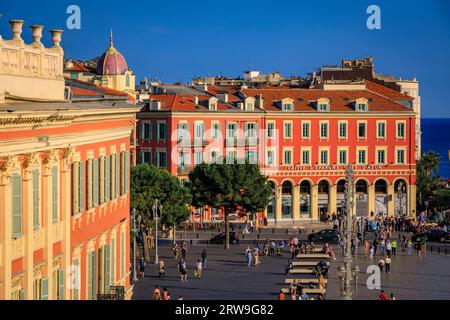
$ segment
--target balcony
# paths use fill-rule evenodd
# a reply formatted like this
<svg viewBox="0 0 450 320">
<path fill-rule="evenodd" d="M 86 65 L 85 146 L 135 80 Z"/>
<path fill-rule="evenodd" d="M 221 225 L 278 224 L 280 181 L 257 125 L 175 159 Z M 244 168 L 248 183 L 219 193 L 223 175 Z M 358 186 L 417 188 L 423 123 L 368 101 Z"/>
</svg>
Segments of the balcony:
<svg viewBox="0 0 450 320">
<path fill-rule="evenodd" d="M 204 147 L 210 144 L 210 141 L 206 139 L 196 139 L 192 140 L 185 138 L 178 138 L 177 142 L 179 147 Z"/>
<path fill-rule="evenodd" d="M 177 169 L 177 174 L 182 175 L 187 174 L 192 170 L 192 166 L 179 166 Z"/>
</svg>

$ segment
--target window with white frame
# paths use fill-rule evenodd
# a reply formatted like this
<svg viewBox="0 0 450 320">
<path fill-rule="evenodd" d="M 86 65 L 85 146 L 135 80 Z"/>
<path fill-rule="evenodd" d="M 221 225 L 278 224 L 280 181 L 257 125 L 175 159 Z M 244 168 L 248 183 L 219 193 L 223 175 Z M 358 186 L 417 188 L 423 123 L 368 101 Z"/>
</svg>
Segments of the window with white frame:
<svg viewBox="0 0 450 320">
<path fill-rule="evenodd" d="M 358 163 L 361 164 L 366 164 L 366 150 L 358 150 Z"/>
<path fill-rule="evenodd" d="M 328 123 L 324 122 L 320 123 L 320 138 L 325 139 L 323 138 L 328 138 Z"/>
<path fill-rule="evenodd" d="M 386 124 L 383 122 L 378 122 L 377 125 L 377 137 L 380 138 L 385 138 L 386 136 Z"/>
<path fill-rule="evenodd" d="M 339 154 L 338 152 L 339 158 L 338 157 L 339 164 L 346 164 L 347 162 L 347 151 L 345 150 L 339 150 Z"/>
<path fill-rule="evenodd" d="M 320 164 L 323 164 L 324 165 L 328 164 L 328 150 L 320 150 Z"/>
<path fill-rule="evenodd" d="M 292 138 L 292 123 L 288 122 L 285 122 L 284 125 L 284 138 L 288 139 Z"/>
<path fill-rule="evenodd" d="M 347 123 L 343 122 L 340 122 L 339 125 L 339 138 L 346 138 L 347 136 Z"/>
<path fill-rule="evenodd" d="M 151 140 L 152 138 L 152 127 L 150 122 L 146 122 L 142 123 L 142 139 L 145 140 Z"/>
<path fill-rule="evenodd" d="M 382 150 L 377 150 L 377 163 L 380 164 L 385 164 L 385 152 L 386 154 L 385 150 L 380 149 Z"/>
<path fill-rule="evenodd" d="M 194 139 L 198 141 L 202 141 L 204 138 L 205 130 L 205 126 L 203 122 L 196 122 L 194 125 Z"/>
<path fill-rule="evenodd" d="M 189 140 L 189 127 L 188 123 L 179 123 L 178 126 L 178 140 L 180 141 L 184 141 Z"/>
<path fill-rule="evenodd" d="M 203 152 L 201 151 L 195 151 L 194 154 L 194 165 L 198 165 L 203 163 L 204 159 L 203 161 Z"/>
<path fill-rule="evenodd" d="M 364 122 L 359 122 L 358 125 L 358 138 L 366 138 L 366 123 Z"/>
<path fill-rule="evenodd" d="M 267 137 L 270 138 L 274 138 L 275 136 L 275 123 L 271 122 L 267 123 Z"/>
<path fill-rule="evenodd" d="M 284 150 L 284 164 L 287 165 L 291 165 L 292 163 L 292 151 L 290 150 Z"/>
<path fill-rule="evenodd" d="M 400 164 L 405 164 L 405 150 L 403 149 L 398 149 L 397 152 L 397 163 Z"/>
<path fill-rule="evenodd" d="M 302 150 L 302 164 L 307 165 L 311 164 L 310 163 L 310 150 Z"/>
<path fill-rule="evenodd" d="M 310 123 L 308 122 L 303 122 L 302 125 L 302 137 L 305 138 L 310 138 Z"/>
<path fill-rule="evenodd" d="M 256 150 L 247 150 L 245 156 L 246 156 L 246 160 L 251 164 L 256 164 L 258 159 L 257 152 Z"/>
<path fill-rule="evenodd" d="M 267 153 L 267 165 L 274 165 L 275 163 L 275 154 L 273 150 L 268 150 Z"/>
<path fill-rule="evenodd" d="M 212 139 L 217 140 L 215 139 L 220 139 L 222 136 L 221 128 L 221 124 L 219 123 L 213 123 L 212 126 Z"/>
<path fill-rule="evenodd" d="M 157 127 L 157 136 L 158 140 L 165 140 L 167 137 L 167 127 L 166 122 L 158 122 Z"/>
<path fill-rule="evenodd" d="M 167 166 L 167 155 L 166 151 L 158 150 L 160 151 L 156 151 L 156 161 L 157 167 L 164 168 L 168 167 Z"/>
<path fill-rule="evenodd" d="M 400 138 L 405 138 L 405 123 L 402 122 L 398 122 L 397 125 L 397 137 Z"/>
</svg>

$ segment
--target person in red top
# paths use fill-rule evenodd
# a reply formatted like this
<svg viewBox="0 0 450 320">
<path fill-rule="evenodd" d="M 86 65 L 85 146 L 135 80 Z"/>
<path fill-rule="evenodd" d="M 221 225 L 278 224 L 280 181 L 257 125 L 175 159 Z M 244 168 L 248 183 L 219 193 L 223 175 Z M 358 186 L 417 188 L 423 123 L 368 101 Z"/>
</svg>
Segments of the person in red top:
<svg viewBox="0 0 450 320">
<path fill-rule="evenodd" d="M 379 299 L 382 300 L 389 300 L 388 295 L 383 291 L 385 290 L 381 290 L 381 292 L 379 296 Z"/>
<path fill-rule="evenodd" d="M 278 300 L 285 300 L 285 293 L 284 295 L 283 291 L 280 291 L 279 295 L 278 296 Z"/>
</svg>

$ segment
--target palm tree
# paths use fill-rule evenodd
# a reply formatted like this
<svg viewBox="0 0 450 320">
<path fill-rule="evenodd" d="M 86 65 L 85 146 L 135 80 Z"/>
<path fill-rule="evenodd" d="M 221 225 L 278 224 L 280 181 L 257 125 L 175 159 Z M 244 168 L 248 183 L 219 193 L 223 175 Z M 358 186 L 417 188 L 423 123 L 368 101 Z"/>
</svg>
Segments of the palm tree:
<svg viewBox="0 0 450 320">
<path fill-rule="evenodd" d="M 420 204 L 421 204 L 431 195 L 439 189 L 440 183 L 440 178 L 438 169 L 440 162 L 440 157 L 436 152 L 431 151 L 422 155 L 421 159 L 417 161 L 417 180 L 416 184 L 417 186 L 417 197 Z"/>
</svg>

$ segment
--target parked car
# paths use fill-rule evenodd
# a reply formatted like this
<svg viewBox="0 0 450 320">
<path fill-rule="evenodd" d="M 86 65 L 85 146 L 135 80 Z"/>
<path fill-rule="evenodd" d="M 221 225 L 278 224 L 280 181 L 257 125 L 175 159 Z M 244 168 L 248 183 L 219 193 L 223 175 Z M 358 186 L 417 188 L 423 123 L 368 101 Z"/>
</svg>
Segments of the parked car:
<svg viewBox="0 0 450 320">
<path fill-rule="evenodd" d="M 309 234 L 308 237 L 308 241 L 315 242 L 339 242 L 340 240 L 340 235 L 338 230 L 332 229 L 323 229 L 323 230 L 313 233 Z"/>
<path fill-rule="evenodd" d="M 412 235 L 411 239 L 414 243 L 417 239 L 423 237 L 421 236 L 426 236 L 427 240 L 427 241 L 436 242 L 444 242 L 450 238 L 450 233 L 442 230 L 434 229 L 428 229 L 426 231 Z"/>
<path fill-rule="evenodd" d="M 210 244 L 224 244 L 225 242 L 225 238 L 226 234 L 227 233 L 223 232 L 219 234 L 210 239 Z M 239 243 L 239 236 L 237 232 L 231 231 L 230 234 L 230 243 L 234 244 Z"/>
</svg>

